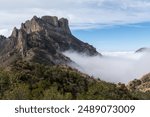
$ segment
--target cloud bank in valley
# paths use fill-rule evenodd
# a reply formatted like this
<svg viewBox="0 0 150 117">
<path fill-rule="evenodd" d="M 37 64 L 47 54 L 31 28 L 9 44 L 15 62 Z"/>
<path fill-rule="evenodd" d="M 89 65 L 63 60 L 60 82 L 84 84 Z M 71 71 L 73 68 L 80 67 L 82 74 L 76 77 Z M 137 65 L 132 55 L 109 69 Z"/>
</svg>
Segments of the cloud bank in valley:
<svg viewBox="0 0 150 117">
<path fill-rule="evenodd" d="M 105 56 L 102 57 L 98 56 L 90 57 L 84 54 L 80 54 L 75 52 L 66 51 L 64 54 L 69 57 L 80 66 L 73 65 L 72 63 L 72 66 L 78 69 L 83 72 L 100 79 L 105 81 L 118 83 L 119 82 L 127 83 L 132 80 L 135 79 L 141 78 L 144 75 L 150 72 L 150 53 L 139 53 L 127 52 L 121 53 L 123 52 L 114 53 L 116 52 L 106 53 L 101 53 Z"/>
</svg>

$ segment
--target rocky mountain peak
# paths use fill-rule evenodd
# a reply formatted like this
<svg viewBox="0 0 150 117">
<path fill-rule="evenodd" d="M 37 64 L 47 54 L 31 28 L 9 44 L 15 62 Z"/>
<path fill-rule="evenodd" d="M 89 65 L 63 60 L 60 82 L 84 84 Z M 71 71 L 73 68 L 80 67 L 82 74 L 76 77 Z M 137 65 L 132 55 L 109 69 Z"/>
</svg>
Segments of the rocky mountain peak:
<svg viewBox="0 0 150 117">
<path fill-rule="evenodd" d="M 41 19 L 47 23 L 57 28 L 59 29 L 57 30 L 62 30 L 67 33 L 70 34 L 71 34 L 71 32 L 69 28 L 69 24 L 67 19 L 65 18 L 58 19 L 58 17 L 54 16 L 43 16 Z"/>
<path fill-rule="evenodd" d="M 68 21 L 68 20 L 64 18 L 60 18 L 62 19 L 59 19 L 59 27 L 63 29 L 63 30 L 69 34 L 71 34 L 71 32 L 69 28 Z"/>
<path fill-rule="evenodd" d="M 71 34 L 71 32 L 69 28 L 69 24 L 67 19 L 64 18 L 58 19 L 58 17 L 54 16 L 44 16 L 40 18 L 39 18 L 36 16 L 34 16 L 31 20 L 27 20 L 26 22 L 21 24 L 21 29 L 25 30 L 27 34 L 33 33 L 34 32 L 38 32 L 44 30 L 53 30 L 58 32 L 61 33 Z"/>
<path fill-rule="evenodd" d="M 33 17 L 31 20 L 38 20 L 38 18 L 36 15 L 34 16 Z"/>
<path fill-rule="evenodd" d="M 12 32 L 11 37 L 17 37 L 18 35 L 18 30 L 15 26 Z"/>
<path fill-rule="evenodd" d="M 21 28 L 20 29 L 14 28 L 10 37 L 7 40 L 9 41 L 4 41 L 3 44 L 0 44 L 0 63 L 10 63 L 15 60 L 19 58 L 26 61 L 32 61 L 40 63 L 51 64 L 67 64 L 67 62 L 71 62 L 70 58 L 66 57 L 63 53 L 65 51 L 71 50 L 75 51 L 79 53 L 85 53 L 90 56 L 99 55 L 100 55 L 93 46 L 90 45 L 81 41 L 72 35 L 69 26 L 68 20 L 64 18 L 59 19 L 55 16 L 44 16 L 40 18 L 36 16 L 34 16 L 31 20 L 27 20 L 26 22 L 21 24 Z"/>
<path fill-rule="evenodd" d="M 42 25 L 43 24 L 39 22 L 40 19 L 35 16 L 30 20 L 25 21 L 27 22 L 21 24 L 21 29 L 23 30 L 28 34 L 32 33 L 33 32 L 41 31 L 43 29 Z"/>
<path fill-rule="evenodd" d="M 52 26 L 58 27 L 59 26 L 58 19 L 56 16 L 43 16 L 41 19 L 49 24 L 54 25 Z"/>
</svg>

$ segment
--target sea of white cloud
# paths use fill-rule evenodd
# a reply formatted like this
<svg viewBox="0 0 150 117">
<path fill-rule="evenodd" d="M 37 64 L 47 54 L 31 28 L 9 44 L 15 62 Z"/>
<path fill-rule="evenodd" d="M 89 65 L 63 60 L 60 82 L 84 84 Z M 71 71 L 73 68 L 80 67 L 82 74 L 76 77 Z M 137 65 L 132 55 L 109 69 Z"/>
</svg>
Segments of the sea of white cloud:
<svg viewBox="0 0 150 117">
<path fill-rule="evenodd" d="M 103 56 L 104 57 L 97 56 L 91 57 L 84 54 L 73 52 L 68 51 L 64 53 L 64 54 L 72 59 L 77 65 L 73 64 L 70 64 L 71 66 L 76 68 L 83 72 L 89 74 L 87 75 L 93 76 L 100 79 L 105 81 L 118 83 L 119 82 L 127 83 L 132 80 L 141 78 L 142 76 L 150 72 L 150 53 L 143 53 L 125 52 L 102 52 Z"/>
</svg>

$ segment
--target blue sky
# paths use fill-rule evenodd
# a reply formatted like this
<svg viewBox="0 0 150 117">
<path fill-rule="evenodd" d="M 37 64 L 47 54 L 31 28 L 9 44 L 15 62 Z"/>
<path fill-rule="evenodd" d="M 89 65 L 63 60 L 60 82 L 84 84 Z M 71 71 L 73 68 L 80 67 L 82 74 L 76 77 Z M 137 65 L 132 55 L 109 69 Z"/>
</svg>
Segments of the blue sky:
<svg viewBox="0 0 150 117">
<path fill-rule="evenodd" d="M 0 8 L 0 34 L 4 35 L 9 36 L 14 26 L 20 28 L 20 24 L 31 18 L 35 15 L 39 17 L 45 15 L 58 16 L 59 18 L 63 17 L 68 18 L 71 29 L 74 35 L 85 42 L 91 44 L 97 48 L 97 50 L 110 51 L 124 51 L 135 50 L 141 47 L 150 47 L 150 33 L 149 35 L 150 29 L 150 0 L 30 0 L 30 2 L 22 0 L 0 0 L 0 2 L 2 5 Z"/>
<path fill-rule="evenodd" d="M 87 42 L 93 45 L 97 48 L 98 51 L 134 51 L 142 47 L 150 47 L 150 22 L 146 22 L 144 23 L 140 23 L 136 24 L 112 26 L 108 26 L 104 28 L 83 30 L 74 30 L 72 31 L 74 35 L 83 41 Z"/>
</svg>

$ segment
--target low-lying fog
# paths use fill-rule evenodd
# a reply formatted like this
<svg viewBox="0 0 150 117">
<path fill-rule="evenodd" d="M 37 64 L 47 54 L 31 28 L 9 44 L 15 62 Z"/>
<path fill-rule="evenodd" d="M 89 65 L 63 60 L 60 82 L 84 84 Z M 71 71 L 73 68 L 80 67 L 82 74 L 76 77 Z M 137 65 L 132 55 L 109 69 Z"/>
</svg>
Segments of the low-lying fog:
<svg viewBox="0 0 150 117">
<path fill-rule="evenodd" d="M 136 79 L 140 78 L 144 75 L 150 72 L 150 53 L 143 53 L 125 52 L 101 52 L 103 56 L 103 57 L 98 56 L 90 57 L 84 54 L 80 54 L 75 52 L 69 51 L 63 53 L 70 58 L 80 66 L 74 65 L 72 63 L 72 66 L 76 68 L 85 73 L 100 79 L 105 81 L 118 83 L 119 82 L 127 83 L 132 80 L 136 78 Z"/>
</svg>

